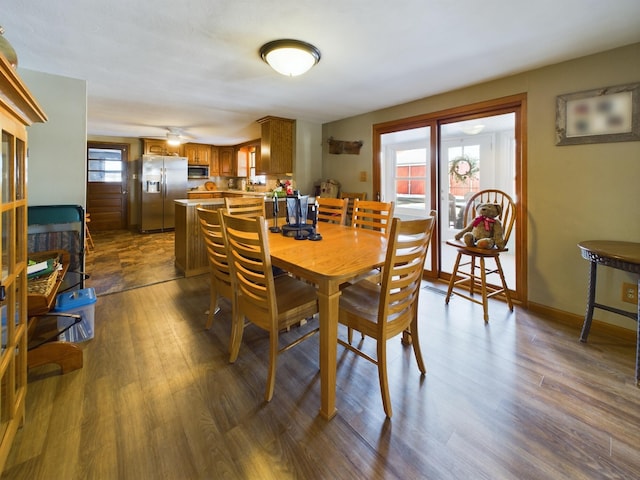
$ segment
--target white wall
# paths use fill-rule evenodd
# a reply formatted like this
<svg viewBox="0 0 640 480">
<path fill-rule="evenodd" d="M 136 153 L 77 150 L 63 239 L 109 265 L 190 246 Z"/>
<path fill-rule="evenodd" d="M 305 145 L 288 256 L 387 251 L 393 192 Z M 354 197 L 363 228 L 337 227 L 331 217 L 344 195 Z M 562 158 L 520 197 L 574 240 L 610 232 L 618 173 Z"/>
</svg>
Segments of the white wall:
<svg viewBox="0 0 640 480">
<path fill-rule="evenodd" d="M 322 125 L 298 120 L 296 122 L 293 176 L 296 187 L 303 195 L 307 194 L 314 195 L 314 184 L 321 179 L 322 169 L 322 152 L 321 148 L 322 140 Z"/>
<path fill-rule="evenodd" d="M 29 157 L 27 166 L 28 198 L 28 205 L 53 205 L 66 204 L 86 206 L 86 163 L 87 117 L 87 90 L 86 81 L 23 69 L 19 69 L 19 75 L 42 107 L 49 120 L 42 124 L 35 124 L 28 128 Z"/>
</svg>

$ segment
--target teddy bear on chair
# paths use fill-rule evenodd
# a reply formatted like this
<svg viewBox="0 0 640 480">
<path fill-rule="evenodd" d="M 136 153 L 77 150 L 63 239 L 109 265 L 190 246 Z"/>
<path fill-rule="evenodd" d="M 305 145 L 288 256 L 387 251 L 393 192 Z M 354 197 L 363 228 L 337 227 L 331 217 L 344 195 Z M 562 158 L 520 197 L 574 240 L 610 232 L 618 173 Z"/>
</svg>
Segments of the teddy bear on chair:
<svg viewBox="0 0 640 480">
<path fill-rule="evenodd" d="M 498 218 L 502 212 L 500 204 L 487 203 L 476 206 L 476 213 L 479 215 L 462 230 L 454 236 L 458 240 L 462 239 L 467 246 L 485 249 L 491 249 L 495 247 L 503 249 L 505 245 L 503 226 Z"/>
</svg>

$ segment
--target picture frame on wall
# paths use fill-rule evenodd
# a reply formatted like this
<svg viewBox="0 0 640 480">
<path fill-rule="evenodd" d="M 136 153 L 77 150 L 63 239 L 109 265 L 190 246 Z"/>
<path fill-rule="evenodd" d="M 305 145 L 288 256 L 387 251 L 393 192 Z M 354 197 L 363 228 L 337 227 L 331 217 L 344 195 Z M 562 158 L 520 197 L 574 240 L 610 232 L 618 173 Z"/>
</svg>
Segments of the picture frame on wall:
<svg viewBox="0 0 640 480">
<path fill-rule="evenodd" d="M 556 102 L 556 146 L 614 142 L 640 141 L 640 82 L 631 84 L 608 87 L 562 95 L 558 95 Z"/>
</svg>

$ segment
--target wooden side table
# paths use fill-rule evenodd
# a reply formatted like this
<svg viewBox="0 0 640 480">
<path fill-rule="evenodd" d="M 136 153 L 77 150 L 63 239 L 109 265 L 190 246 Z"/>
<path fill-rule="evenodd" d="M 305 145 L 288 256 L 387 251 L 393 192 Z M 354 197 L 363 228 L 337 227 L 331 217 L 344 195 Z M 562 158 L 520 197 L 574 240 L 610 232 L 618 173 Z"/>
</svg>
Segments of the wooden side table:
<svg viewBox="0 0 640 480">
<path fill-rule="evenodd" d="M 598 308 L 634 319 L 638 324 L 636 366 L 636 384 L 640 387 L 640 322 L 638 322 L 640 314 L 640 300 L 637 312 L 632 312 L 595 302 L 597 270 L 598 264 L 633 273 L 640 274 L 640 243 L 604 240 L 581 241 L 578 245 L 583 257 L 591 262 L 590 267 L 589 289 L 587 309 L 580 338 L 580 342 L 586 342 L 591 326 L 594 308 Z"/>
</svg>

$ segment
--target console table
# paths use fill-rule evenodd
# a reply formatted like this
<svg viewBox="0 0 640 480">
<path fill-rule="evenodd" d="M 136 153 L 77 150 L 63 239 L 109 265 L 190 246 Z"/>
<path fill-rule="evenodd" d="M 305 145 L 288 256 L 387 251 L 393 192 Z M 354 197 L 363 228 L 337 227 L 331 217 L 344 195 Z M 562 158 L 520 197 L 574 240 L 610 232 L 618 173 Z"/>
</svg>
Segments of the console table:
<svg viewBox="0 0 640 480">
<path fill-rule="evenodd" d="M 640 274 L 640 243 L 619 241 L 601 240 L 582 241 L 578 245 L 584 258 L 590 261 L 589 293 L 586 313 L 580 337 L 580 342 L 586 342 L 591 326 L 594 308 L 598 308 L 634 319 L 638 324 L 636 363 L 636 384 L 640 387 L 640 322 L 638 322 L 640 313 L 640 301 L 636 311 L 632 312 L 595 302 L 597 270 L 598 264 L 633 273 Z"/>
</svg>

